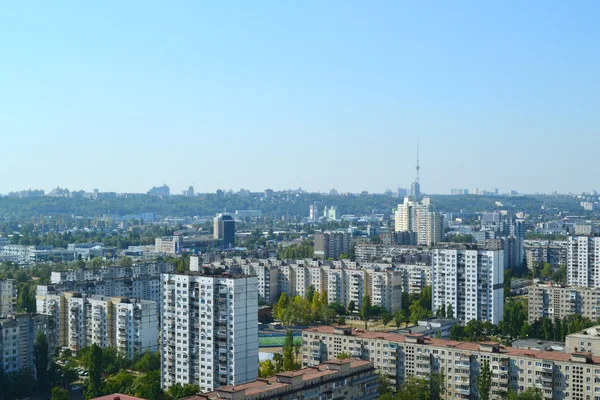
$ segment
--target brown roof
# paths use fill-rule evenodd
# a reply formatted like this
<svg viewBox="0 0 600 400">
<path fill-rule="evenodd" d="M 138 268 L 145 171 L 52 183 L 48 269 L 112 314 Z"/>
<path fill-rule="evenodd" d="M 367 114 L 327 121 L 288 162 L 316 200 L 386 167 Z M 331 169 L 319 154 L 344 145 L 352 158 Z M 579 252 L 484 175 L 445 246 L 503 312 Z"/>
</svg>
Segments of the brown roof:
<svg viewBox="0 0 600 400">
<path fill-rule="evenodd" d="M 132 396 L 116 393 L 99 397 L 90 400 L 145 400 L 143 399 Z"/>
<path fill-rule="evenodd" d="M 500 346 L 498 354 L 504 354 L 508 356 L 527 356 L 532 358 L 559 361 L 569 361 L 571 358 L 571 354 L 565 352 L 524 349 Z M 431 345 L 439 347 L 448 347 L 460 350 L 473 351 L 479 351 L 479 343 L 475 342 L 467 342 L 444 339 L 438 339 L 425 337 L 425 345 Z M 359 338 L 370 339 L 379 339 L 399 343 L 406 343 L 405 336 L 412 336 L 402 334 L 382 332 L 364 331 L 359 331 L 353 330 L 350 336 Z M 326 326 L 318 326 L 320 327 L 310 328 L 303 331 L 310 332 L 330 334 L 334 334 L 334 327 Z M 600 364 L 600 357 L 592 357 L 593 364 Z M 494 342 L 482 342 L 487 345 L 494 344 L 501 344 Z M 586 353 L 586 355 L 591 355 L 591 353 Z M 578 354 L 582 355 L 582 353 L 573 353 Z"/>
<path fill-rule="evenodd" d="M 214 399 L 218 397 L 218 391 L 231 393 L 245 391 L 245 395 L 249 396 L 261 393 L 280 389 L 291 385 L 277 381 L 277 376 L 291 377 L 302 376 L 302 381 L 307 381 L 337 373 L 338 371 L 327 368 L 327 364 L 335 364 L 339 365 L 346 364 L 350 364 L 351 368 L 359 367 L 371 364 L 370 361 L 351 359 L 340 360 L 334 359 L 313 367 L 308 367 L 295 371 L 289 371 L 280 373 L 275 376 L 268 379 L 259 379 L 255 381 L 238 385 L 222 386 L 212 392 L 197 395 L 185 398 L 188 400 L 197 400 Z"/>
</svg>

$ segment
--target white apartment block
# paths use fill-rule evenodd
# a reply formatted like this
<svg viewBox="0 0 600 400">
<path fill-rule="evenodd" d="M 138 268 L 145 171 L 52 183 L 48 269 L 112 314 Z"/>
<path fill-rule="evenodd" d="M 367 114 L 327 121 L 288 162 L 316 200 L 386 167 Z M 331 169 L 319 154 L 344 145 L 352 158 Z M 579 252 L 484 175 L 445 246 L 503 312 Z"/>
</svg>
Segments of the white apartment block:
<svg viewBox="0 0 600 400">
<path fill-rule="evenodd" d="M 17 290 L 16 281 L 13 279 L 4 279 L 0 281 L 0 316 L 7 316 L 15 313 L 17 308 L 16 306 L 17 296 Z"/>
<path fill-rule="evenodd" d="M 525 349 L 502 346 L 498 343 L 490 342 L 479 343 L 430 338 L 420 335 L 354 331 L 349 327 L 333 327 L 326 326 L 303 330 L 302 361 L 303 366 L 312 366 L 320 364 L 322 360 L 333 359 L 341 353 L 348 353 L 354 358 L 371 361 L 379 372 L 388 376 L 398 387 L 410 376 L 426 377 L 432 373 L 441 373 L 444 377 L 445 392 L 442 399 L 479 399 L 476 382 L 483 362 L 488 360 L 492 374 L 491 400 L 504 400 L 509 389 L 519 393 L 528 388 L 539 388 L 545 400 L 598 400 L 596 394 L 600 392 L 600 358 L 588 352 L 565 352 Z M 573 338 L 575 347 L 580 341 L 589 341 L 584 338 Z"/>
<path fill-rule="evenodd" d="M 401 273 L 402 279 L 402 291 L 411 294 L 416 294 L 421 293 L 426 286 L 431 286 L 432 278 L 432 267 L 429 265 L 410 265 L 400 264 L 398 265 L 394 265 L 395 269 Z"/>
<path fill-rule="evenodd" d="M 175 254 L 179 253 L 179 248 L 180 250 L 182 240 L 180 236 L 169 236 L 165 237 L 160 237 L 155 239 L 155 252 L 160 253 L 171 254 Z"/>
<path fill-rule="evenodd" d="M 36 337 L 39 331 L 44 333 L 48 341 L 49 349 L 53 350 L 56 345 L 52 318 L 46 315 L 32 314 L 16 314 L 8 317 L 0 318 L 0 367 L 5 374 L 22 370 L 34 370 L 34 361 L 33 350 Z M 49 356 L 52 357 L 53 353 L 51 350 Z"/>
<path fill-rule="evenodd" d="M 432 255 L 432 290 L 433 294 L 432 307 L 434 312 L 439 308 L 451 305 L 454 313 L 454 317 L 465 323 L 473 319 L 491 322 L 496 325 L 503 317 L 503 284 L 504 272 L 503 251 L 493 250 L 469 249 L 466 245 L 458 249 L 434 249 Z"/>
<path fill-rule="evenodd" d="M 530 324 L 539 319 L 545 317 L 553 319 L 557 318 L 562 320 L 565 316 L 576 314 L 594 321 L 598 320 L 600 316 L 600 288 L 572 287 L 568 287 L 552 285 L 538 285 L 530 286 L 528 290 L 528 322 Z"/>
<path fill-rule="evenodd" d="M 442 241 L 443 219 L 442 214 L 432 211 L 431 202 L 430 198 L 425 197 L 421 202 L 412 200 L 406 196 L 403 204 L 399 204 L 395 216 L 395 232 L 416 232 L 418 245 L 429 245 Z"/>
<path fill-rule="evenodd" d="M 567 241 L 567 284 L 571 286 L 589 287 L 600 288 L 600 237 L 579 236 L 569 237 Z"/>
<path fill-rule="evenodd" d="M 223 385 L 237 385 L 257 379 L 258 373 L 258 280 L 256 276 L 233 275 L 204 275 L 197 272 L 191 272 L 184 274 L 162 274 L 161 344 L 162 369 L 161 374 L 161 387 L 166 388 L 178 383 L 198 385 L 202 391 L 209 391 Z"/>
<path fill-rule="evenodd" d="M 279 276 L 279 269 L 276 265 L 264 264 L 260 262 L 252 262 L 250 263 L 241 265 L 241 269 L 245 275 L 254 275 L 257 277 L 258 289 L 258 296 L 265 301 L 274 305 L 278 298 Z"/>
<path fill-rule="evenodd" d="M 78 293 L 67 292 L 58 294 L 49 293 L 44 295 L 38 294 L 36 300 L 38 313 L 52 316 L 55 322 L 57 335 L 57 345 L 69 347 L 73 352 L 78 352 L 82 348 L 95 343 L 101 347 L 115 347 L 125 356 L 131 358 L 146 351 L 156 351 L 158 347 L 158 334 L 159 328 L 157 303 L 153 301 L 114 297 L 93 296 L 85 297 Z"/>
</svg>

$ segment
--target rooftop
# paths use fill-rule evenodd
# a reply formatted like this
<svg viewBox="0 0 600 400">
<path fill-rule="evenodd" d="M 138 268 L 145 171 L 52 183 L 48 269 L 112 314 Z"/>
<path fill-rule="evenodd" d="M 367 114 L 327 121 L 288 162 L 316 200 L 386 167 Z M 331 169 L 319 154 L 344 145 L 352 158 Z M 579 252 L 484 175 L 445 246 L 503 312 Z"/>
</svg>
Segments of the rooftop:
<svg viewBox="0 0 600 400">
<path fill-rule="evenodd" d="M 146 400 L 132 396 L 116 393 L 112 394 L 95 398 L 91 399 L 92 400 Z"/>
<path fill-rule="evenodd" d="M 444 339 L 436 339 L 420 335 L 406 335 L 394 333 L 376 332 L 368 331 L 354 330 L 347 336 L 369 339 L 379 339 L 399 343 L 407 343 L 406 338 L 420 336 L 423 340 L 423 344 L 432 346 L 452 348 L 469 351 L 480 351 L 480 343 L 474 342 L 467 342 Z M 498 354 L 504 354 L 508 356 L 525 356 L 533 358 L 557 361 L 570 361 L 572 355 L 565 352 L 546 350 L 527 349 L 512 347 L 505 347 L 499 343 L 491 342 L 498 346 L 499 344 L 499 349 Z M 311 332 L 329 334 L 333 334 L 336 327 L 328 326 L 321 326 L 303 330 L 303 332 Z M 591 357 L 591 362 L 595 364 L 600 364 L 600 357 Z M 483 345 L 489 345 L 490 342 L 484 342 Z"/>
</svg>

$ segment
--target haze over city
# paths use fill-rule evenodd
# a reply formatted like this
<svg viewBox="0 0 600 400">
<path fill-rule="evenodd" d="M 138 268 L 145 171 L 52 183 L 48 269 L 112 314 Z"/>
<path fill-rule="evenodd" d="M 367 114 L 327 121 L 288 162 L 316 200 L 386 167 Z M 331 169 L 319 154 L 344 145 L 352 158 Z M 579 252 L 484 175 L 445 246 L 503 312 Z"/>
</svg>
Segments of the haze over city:
<svg viewBox="0 0 600 400">
<path fill-rule="evenodd" d="M 436 4 L 429 7 L 400 2 L 310 1 L 298 3 L 247 2 L 221 3 L 193 2 L 95 3 L 51 2 L 3 4 L 1 11 L 0 34 L 3 38 L 0 110 L 3 163 L 19 173 L 5 174 L 0 184 L 0 193 L 29 188 L 50 189 L 54 187 L 139 193 L 165 182 L 177 192 L 195 182 L 197 192 L 245 188 L 252 190 L 301 188 L 311 191 L 374 191 L 407 187 L 413 182 L 417 140 L 420 144 L 423 189 L 430 193 L 448 193 L 451 188 L 497 187 L 522 192 L 580 192 L 593 189 L 595 169 L 581 167 L 580 160 L 593 160 L 600 140 L 597 106 L 600 89 L 597 77 L 600 56 L 596 16 L 600 10 L 597 2 L 541 2 Z"/>
</svg>

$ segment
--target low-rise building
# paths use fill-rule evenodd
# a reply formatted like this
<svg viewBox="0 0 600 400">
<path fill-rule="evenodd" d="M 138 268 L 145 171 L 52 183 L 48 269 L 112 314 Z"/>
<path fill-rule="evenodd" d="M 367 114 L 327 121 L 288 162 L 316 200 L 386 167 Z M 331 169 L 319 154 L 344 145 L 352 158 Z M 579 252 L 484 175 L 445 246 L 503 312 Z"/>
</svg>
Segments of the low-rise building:
<svg viewBox="0 0 600 400">
<path fill-rule="evenodd" d="M 317 399 L 377 399 L 379 383 L 372 362 L 351 359 L 343 360 L 330 360 L 316 366 L 303 368 L 299 370 L 279 373 L 269 379 L 261 379 L 240 385 L 219 387 L 215 391 L 185 398 L 188 400 L 214 400 L 218 399 L 237 400 L 276 400 Z"/>
<path fill-rule="evenodd" d="M 567 335 L 565 342 L 565 352 L 588 352 L 596 356 L 600 356 L 600 326 L 597 326 L 585 329 L 583 331 Z"/>
<path fill-rule="evenodd" d="M 155 250 L 157 253 L 174 254 L 178 254 L 181 246 L 181 236 L 167 236 L 165 237 L 157 237 L 155 240 Z"/>
<path fill-rule="evenodd" d="M 492 375 L 490 399 L 497 400 L 504 399 L 509 390 L 519 393 L 528 388 L 539 388 L 545 400 L 591 400 L 587 396 L 600 392 L 600 357 L 596 357 L 590 352 L 565 352 L 537 350 L 506 347 L 494 342 L 479 343 L 430 338 L 422 335 L 409 335 L 353 330 L 349 327 L 334 327 L 325 326 L 302 330 L 302 366 L 315 366 L 342 353 L 348 353 L 352 357 L 373 362 L 375 369 L 389 377 L 392 382 L 399 386 L 410 376 L 427 377 L 434 373 L 441 373 L 444 377 L 444 400 L 478 398 L 476 381 L 484 361 L 489 362 Z"/>
<path fill-rule="evenodd" d="M 420 334 L 426 336 L 444 339 L 450 339 L 450 331 L 453 326 L 460 322 L 456 319 L 452 318 L 441 318 L 436 317 L 417 321 L 417 325 L 404 328 L 397 331 L 397 333 L 404 334 Z"/>
</svg>

